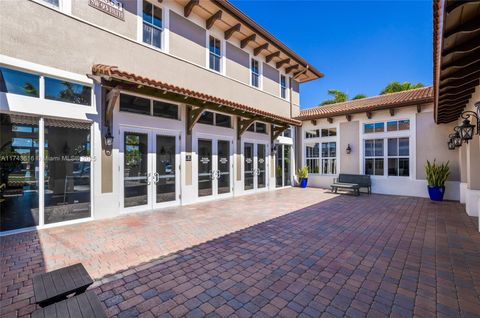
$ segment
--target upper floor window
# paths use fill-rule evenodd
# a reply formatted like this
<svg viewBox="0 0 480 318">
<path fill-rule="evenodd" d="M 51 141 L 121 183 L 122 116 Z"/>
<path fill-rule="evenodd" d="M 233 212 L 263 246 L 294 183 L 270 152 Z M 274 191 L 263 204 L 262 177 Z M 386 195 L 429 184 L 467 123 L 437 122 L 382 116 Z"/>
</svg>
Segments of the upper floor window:
<svg viewBox="0 0 480 318">
<path fill-rule="evenodd" d="M 40 77 L 37 75 L 15 70 L 2 67 L 0 67 L 0 91 L 2 92 L 35 97 L 39 97 L 39 83 Z"/>
<path fill-rule="evenodd" d="M 372 123 L 364 124 L 364 133 L 371 133 L 384 132 L 384 123 L 382 122 L 378 122 L 380 123 Z"/>
<path fill-rule="evenodd" d="M 286 98 L 287 94 L 287 87 L 286 76 L 282 75 L 280 77 L 280 90 L 281 98 Z"/>
<path fill-rule="evenodd" d="M 220 40 L 210 36 L 209 39 L 209 68 L 218 72 L 220 72 L 221 68 L 220 69 L 221 57 L 221 44 Z"/>
<path fill-rule="evenodd" d="M 41 0 L 44 2 L 48 3 L 50 5 L 58 8 L 60 5 L 60 0 Z"/>
<path fill-rule="evenodd" d="M 317 138 L 320 136 L 320 132 L 319 129 L 313 129 L 309 130 L 306 130 L 305 133 L 305 138 Z"/>
<path fill-rule="evenodd" d="M 321 137 L 327 137 L 336 136 L 336 128 L 330 128 L 326 129 L 321 129 Z"/>
<path fill-rule="evenodd" d="M 153 5 L 145 0 L 143 3 L 143 42 L 158 48 L 161 48 L 162 43 L 161 38 L 163 28 L 162 21 L 162 9 Z"/>
<path fill-rule="evenodd" d="M 260 85 L 260 78 L 259 63 L 257 60 L 253 59 L 251 59 L 251 85 L 255 87 L 259 87 Z"/>
<path fill-rule="evenodd" d="M 394 131 L 409 130 L 410 128 L 410 121 L 408 120 L 401 120 L 397 121 L 391 121 L 387 122 L 387 132 Z"/>
</svg>

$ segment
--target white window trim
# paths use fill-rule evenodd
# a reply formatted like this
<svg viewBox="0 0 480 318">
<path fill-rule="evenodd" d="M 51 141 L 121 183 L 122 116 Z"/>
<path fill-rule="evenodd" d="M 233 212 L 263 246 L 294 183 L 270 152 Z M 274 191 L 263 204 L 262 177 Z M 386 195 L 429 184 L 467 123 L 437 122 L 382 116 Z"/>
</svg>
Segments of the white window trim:
<svg viewBox="0 0 480 318">
<path fill-rule="evenodd" d="M 226 76 L 226 60 L 225 56 L 226 48 L 226 41 L 222 38 L 224 37 L 214 30 L 210 29 L 211 30 L 206 30 L 206 36 L 205 43 L 206 43 L 205 47 L 206 53 L 205 68 L 210 71 L 221 75 Z M 210 67 L 209 63 L 210 53 L 210 36 L 220 41 L 220 71 L 217 71 L 211 68 Z"/>
<path fill-rule="evenodd" d="M 338 155 L 337 157 L 338 151 L 338 144 L 336 140 L 334 141 L 321 141 L 319 145 L 320 168 L 320 174 L 324 176 L 332 176 L 337 175 L 337 171 Z M 325 157 L 323 157 L 322 148 L 323 150 L 323 144 L 329 144 L 331 143 L 335 143 L 335 156 L 333 157 L 329 156 Z M 327 160 L 330 159 L 334 159 L 335 161 L 335 172 L 333 173 L 324 173 L 323 168 L 323 160 Z"/>
<path fill-rule="evenodd" d="M 261 90 L 263 90 L 263 62 L 261 62 L 258 58 L 252 57 L 250 54 L 250 85 L 254 88 Z M 258 65 L 258 73 L 256 74 L 258 77 L 258 86 L 254 86 L 253 83 L 253 75 L 255 74 L 253 71 L 253 64 L 254 60 Z"/>
<path fill-rule="evenodd" d="M 279 77 L 278 81 L 279 87 L 279 97 L 284 100 L 289 100 L 290 96 L 290 88 L 289 90 L 290 77 L 283 73 L 284 72 L 279 71 Z M 285 97 L 282 97 L 282 90 L 281 77 L 284 76 L 285 78 Z"/>
<path fill-rule="evenodd" d="M 119 95 L 118 102 L 118 112 L 121 113 L 126 113 L 139 116 L 145 116 L 162 119 L 168 120 L 181 121 L 182 119 L 182 115 L 181 117 L 182 111 L 182 104 L 172 101 L 166 99 L 162 99 L 157 97 L 146 95 L 140 94 L 135 92 L 127 91 L 120 90 L 120 95 L 127 95 L 134 96 L 146 99 L 150 101 L 150 113 L 149 115 L 143 114 L 138 114 L 130 112 L 122 111 L 120 109 L 120 97 Z M 154 116 L 153 113 L 153 102 L 155 101 L 164 102 L 169 104 L 176 105 L 178 114 L 176 119 L 158 116 Z"/>
<path fill-rule="evenodd" d="M 167 53 L 169 52 L 169 10 L 163 3 L 143 0 L 137 0 L 137 42 L 152 49 L 162 52 Z M 161 40 L 161 44 L 160 48 L 150 44 L 143 42 L 143 4 L 145 1 L 150 3 L 150 4 L 159 8 L 162 10 L 162 17 Z M 159 27 L 153 26 L 157 29 Z"/>
<path fill-rule="evenodd" d="M 41 5 L 49 8 L 55 10 L 65 13 L 70 15 L 72 11 L 72 5 L 71 1 L 73 0 L 59 0 L 59 5 L 58 7 L 44 0 L 30 0 L 37 3 Z"/>
<path fill-rule="evenodd" d="M 339 174 L 340 168 L 340 148 L 339 150 L 340 142 L 340 123 L 338 122 L 335 124 L 330 124 L 323 126 L 302 126 L 302 149 L 304 156 L 303 162 L 305 167 L 307 162 L 306 150 L 306 146 L 318 143 L 319 145 L 319 158 L 308 157 L 308 159 L 319 159 L 319 173 L 310 173 L 311 175 L 316 176 L 335 176 Z M 336 144 L 336 157 L 322 157 L 322 143 L 329 143 L 334 141 Z M 335 159 L 335 170 L 336 170 L 334 174 L 324 174 L 323 171 L 322 159 Z M 321 137 L 321 129 L 336 129 L 336 136 Z M 305 138 L 306 130 L 316 130 L 319 130 L 319 137 Z"/>
<path fill-rule="evenodd" d="M 397 116 L 384 115 L 368 120 L 360 120 L 359 125 L 359 170 L 361 174 L 365 174 L 365 151 L 364 146 L 365 140 L 376 139 L 384 139 L 384 172 L 383 176 L 377 175 L 378 176 L 372 175 L 371 178 L 376 179 L 394 179 L 396 178 L 402 180 L 408 179 L 415 180 L 416 178 L 416 113 L 409 114 L 404 114 Z M 388 155 L 386 147 L 388 147 L 388 138 L 409 138 L 409 176 L 388 176 L 388 163 L 387 165 Z M 402 120 L 410 120 L 410 130 L 390 131 L 391 132 L 386 131 L 386 123 L 389 121 L 398 121 Z M 384 132 L 364 133 L 364 124 L 378 123 L 379 122 L 384 122 Z"/>
</svg>

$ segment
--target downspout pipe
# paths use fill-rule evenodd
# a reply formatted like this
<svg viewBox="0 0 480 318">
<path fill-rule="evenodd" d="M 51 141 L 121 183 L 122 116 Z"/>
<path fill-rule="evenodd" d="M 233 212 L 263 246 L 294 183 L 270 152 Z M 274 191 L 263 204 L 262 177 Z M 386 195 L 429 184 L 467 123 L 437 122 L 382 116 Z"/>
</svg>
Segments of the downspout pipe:
<svg viewBox="0 0 480 318">
<path fill-rule="evenodd" d="M 293 118 L 293 88 L 292 86 L 293 80 L 297 79 L 300 75 L 305 74 L 309 69 L 309 65 L 307 64 L 304 70 L 301 71 L 296 74 L 292 77 L 290 78 L 289 83 L 289 89 L 290 93 L 289 95 L 290 105 L 290 118 Z"/>
</svg>

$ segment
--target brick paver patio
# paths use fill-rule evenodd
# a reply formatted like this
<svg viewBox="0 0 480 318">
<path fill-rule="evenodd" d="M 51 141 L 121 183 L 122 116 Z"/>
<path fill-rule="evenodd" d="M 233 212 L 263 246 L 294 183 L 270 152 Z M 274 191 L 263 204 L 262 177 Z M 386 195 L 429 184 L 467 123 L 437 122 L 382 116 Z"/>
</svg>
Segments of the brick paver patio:
<svg viewBox="0 0 480 318">
<path fill-rule="evenodd" d="M 298 189 L 294 188 L 233 199 L 126 216 L 119 218 L 14 235 L 1 238 L 1 278 L 0 303 L 4 317 L 27 315 L 35 308 L 31 284 L 31 274 L 82 261 L 97 282 L 94 287 L 110 316 L 127 317 L 205 317 L 277 317 L 344 317 L 382 316 L 403 317 L 480 317 L 480 234 L 474 219 L 467 216 L 462 205 L 453 202 L 433 203 L 426 199 L 378 195 L 336 196 L 319 189 Z"/>
</svg>

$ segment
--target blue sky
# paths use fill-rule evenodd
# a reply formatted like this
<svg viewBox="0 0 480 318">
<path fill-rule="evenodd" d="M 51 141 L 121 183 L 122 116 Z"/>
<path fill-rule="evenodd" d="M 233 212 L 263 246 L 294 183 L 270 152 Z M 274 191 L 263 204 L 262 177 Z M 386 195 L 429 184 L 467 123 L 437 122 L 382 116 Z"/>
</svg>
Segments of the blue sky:
<svg viewBox="0 0 480 318">
<path fill-rule="evenodd" d="M 301 85 L 301 107 L 305 108 L 317 105 L 322 101 L 329 98 L 327 89 L 341 89 L 352 97 L 360 92 L 369 96 L 378 95 L 381 89 L 392 80 L 418 82 L 428 85 L 432 84 L 432 1 L 284 1 L 266 0 L 262 1 L 244 0 L 232 0 L 231 2 L 325 74 L 324 78 Z"/>
</svg>

